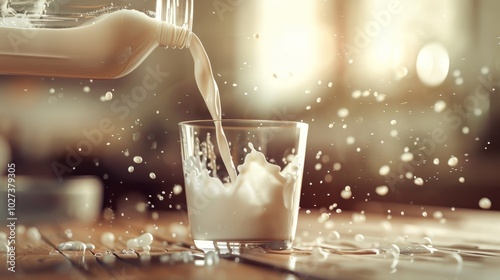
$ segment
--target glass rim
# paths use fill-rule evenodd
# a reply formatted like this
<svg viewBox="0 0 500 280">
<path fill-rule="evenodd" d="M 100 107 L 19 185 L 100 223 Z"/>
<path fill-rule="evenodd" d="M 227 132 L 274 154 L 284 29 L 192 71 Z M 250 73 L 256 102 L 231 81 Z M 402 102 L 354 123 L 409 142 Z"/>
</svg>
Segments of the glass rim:
<svg viewBox="0 0 500 280">
<path fill-rule="evenodd" d="M 181 121 L 177 124 L 180 126 L 195 126 L 199 127 L 210 128 L 214 127 L 215 123 L 221 123 L 223 128 L 224 129 L 228 129 L 238 127 L 285 127 L 283 126 L 289 127 L 306 128 L 309 126 L 307 123 L 298 121 L 282 120 L 256 119 L 221 119 L 217 120 L 209 119 L 198 119 L 194 120 Z"/>
</svg>

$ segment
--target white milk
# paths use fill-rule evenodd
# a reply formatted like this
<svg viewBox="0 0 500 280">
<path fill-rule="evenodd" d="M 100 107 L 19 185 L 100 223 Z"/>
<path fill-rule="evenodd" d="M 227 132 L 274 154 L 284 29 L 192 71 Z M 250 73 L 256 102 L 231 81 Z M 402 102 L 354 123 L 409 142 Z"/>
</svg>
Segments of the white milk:
<svg viewBox="0 0 500 280">
<path fill-rule="evenodd" d="M 208 56 L 205 51 L 201 42 L 197 36 L 193 34 L 192 43 L 191 41 L 190 49 L 194 62 L 195 79 L 207 107 L 211 115 L 214 120 L 221 120 L 222 117 L 219 91 L 216 83 Z M 223 162 L 226 168 L 229 173 L 230 181 L 233 182 L 236 180 L 236 171 L 230 155 L 229 146 L 220 122 L 216 122 L 216 138 Z"/>
<path fill-rule="evenodd" d="M 100 16 L 73 28 L 36 28 L 31 25 L 29 19 L 14 17 L 0 18 L 0 74 L 18 74 L 80 78 L 89 78 L 108 79 L 121 77 L 131 72 L 158 46 L 168 46 L 175 42 L 183 41 L 184 37 L 190 33 L 180 28 L 152 18 L 139 11 L 131 10 L 121 10 Z"/>
<path fill-rule="evenodd" d="M 152 234 L 150 233 L 145 233 L 141 235 L 141 236 L 127 240 L 126 244 L 127 248 L 132 249 L 137 248 L 141 248 L 145 251 L 149 252 L 150 250 L 150 245 L 152 244 L 153 240 L 154 239 Z"/>
<path fill-rule="evenodd" d="M 279 166 L 268 163 L 264 155 L 251 147 L 252 151 L 246 155 L 244 163 L 238 167 L 239 174 L 234 182 L 223 184 L 219 179 L 211 177 L 208 170 L 202 166 L 199 157 L 191 157 L 192 163 L 187 165 L 186 191 L 192 238 L 196 240 L 227 241 L 289 241 L 293 238 L 299 202 L 299 189 L 296 183 L 299 175 L 293 167 L 297 166 L 296 162 L 291 162 L 282 172 Z"/>
</svg>

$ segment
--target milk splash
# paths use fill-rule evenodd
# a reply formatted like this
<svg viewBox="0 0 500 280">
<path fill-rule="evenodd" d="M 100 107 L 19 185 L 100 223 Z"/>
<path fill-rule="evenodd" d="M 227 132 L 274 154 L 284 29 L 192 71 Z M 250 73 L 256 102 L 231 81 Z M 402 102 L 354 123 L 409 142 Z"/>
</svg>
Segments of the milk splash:
<svg viewBox="0 0 500 280">
<path fill-rule="evenodd" d="M 296 215 L 299 204 L 298 194 L 299 187 L 295 184 L 300 182 L 299 157 L 295 156 L 292 161 L 283 170 L 277 165 L 272 164 L 267 161 L 263 153 L 256 150 L 251 143 L 249 144 L 250 152 L 245 156 L 243 164 L 237 166 L 238 174 L 236 180 L 223 183 L 220 178 L 212 177 L 217 168 L 213 151 L 213 144 L 209 141 L 203 142 L 209 146 L 196 152 L 201 156 L 192 156 L 184 162 L 187 201 L 189 206 L 188 212 L 191 225 L 192 237 L 196 240 L 256 240 L 260 239 L 279 240 L 289 240 L 293 237 L 296 223 Z"/>
</svg>

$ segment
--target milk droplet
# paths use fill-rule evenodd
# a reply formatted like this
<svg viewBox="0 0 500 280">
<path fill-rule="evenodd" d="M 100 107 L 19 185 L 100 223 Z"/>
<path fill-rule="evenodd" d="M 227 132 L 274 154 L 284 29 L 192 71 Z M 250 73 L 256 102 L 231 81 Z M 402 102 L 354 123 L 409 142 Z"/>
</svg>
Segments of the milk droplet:
<svg viewBox="0 0 500 280">
<path fill-rule="evenodd" d="M 95 249 L 95 245 L 91 243 L 87 243 L 85 244 L 87 249 L 90 250 L 94 250 Z"/>
<path fill-rule="evenodd" d="M 140 236 L 136 238 L 134 238 L 127 240 L 126 244 L 127 248 L 144 248 L 151 245 L 153 241 L 153 237 L 151 233 L 145 233 Z"/>
<path fill-rule="evenodd" d="M 101 242 L 105 245 L 112 247 L 113 244 L 115 240 L 115 235 L 113 233 L 109 232 L 104 232 L 101 236 Z"/>
<path fill-rule="evenodd" d="M 133 166 L 129 166 L 128 168 L 128 172 L 130 173 L 134 172 L 134 168 L 135 169 Z"/>
<path fill-rule="evenodd" d="M 350 199 L 352 195 L 352 194 L 351 190 L 349 186 L 346 186 L 344 190 L 341 191 L 341 197 L 344 199 Z"/>
<path fill-rule="evenodd" d="M 441 113 L 446 107 L 446 103 L 443 101 L 442 100 L 438 100 L 434 105 L 434 111 L 437 113 Z"/>
<path fill-rule="evenodd" d="M 329 219 L 330 217 L 331 216 L 327 213 L 321 213 L 321 214 L 318 218 L 318 222 L 323 223 Z"/>
<path fill-rule="evenodd" d="M 432 242 L 431 238 L 427 237 L 424 237 L 423 240 L 422 244 L 423 242 L 423 244 L 428 246 L 432 246 Z"/>
<path fill-rule="evenodd" d="M 356 234 L 354 237 L 355 241 L 360 242 L 364 241 L 365 238 L 364 237 L 362 234 Z"/>
<path fill-rule="evenodd" d="M 105 100 L 108 101 L 112 100 L 113 96 L 113 93 L 109 91 L 105 94 Z"/>
<path fill-rule="evenodd" d="M 378 102 L 381 102 L 385 100 L 386 96 L 385 94 L 376 92 L 374 94 L 376 98 L 377 103 Z"/>
<path fill-rule="evenodd" d="M 454 156 L 452 156 L 448 161 L 448 165 L 452 167 L 456 166 L 458 163 L 458 158 Z"/>
<path fill-rule="evenodd" d="M 401 160 L 404 162 L 409 162 L 413 160 L 414 156 L 411 152 L 406 152 L 401 155 Z"/>
<path fill-rule="evenodd" d="M 387 165 L 383 165 L 381 168 L 380 166 L 379 173 L 381 176 L 385 176 L 389 174 L 390 170 L 390 167 Z"/>
<path fill-rule="evenodd" d="M 318 171 L 322 169 L 322 164 L 320 163 L 316 163 L 314 168 L 315 168 L 316 171 Z"/>
<path fill-rule="evenodd" d="M 86 244 L 80 241 L 69 241 L 67 242 L 63 242 L 58 245 L 58 249 L 61 251 L 85 251 L 87 247 Z"/>
<path fill-rule="evenodd" d="M 434 158 L 433 162 L 435 166 L 436 165 L 439 165 L 440 161 L 439 158 Z"/>
<path fill-rule="evenodd" d="M 183 187 L 180 185 L 174 185 L 173 189 L 173 193 L 174 195 L 178 195 L 182 193 Z"/>
<path fill-rule="evenodd" d="M 418 177 L 414 179 L 414 183 L 419 186 L 422 186 L 424 184 L 424 180 L 422 178 Z"/>
<path fill-rule="evenodd" d="M 341 118 L 346 118 L 349 114 L 349 110 L 346 108 L 342 108 L 338 110 L 337 115 Z"/>
<path fill-rule="evenodd" d="M 490 209 L 492 205 L 491 201 L 489 201 L 491 200 L 485 197 L 484 197 L 480 199 L 478 204 L 481 209 Z"/>
<path fill-rule="evenodd" d="M 121 251 L 123 253 L 121 254 L 131 255 L 135 255 L 136 253 L 134 249 L 125 249 Z"/>
<path fill-rule="evenodd" d="M 133 159 L 134 162 L 138 164 L 139 164 L 143 162 L 143 158 L 140 156 L 135 156 Z"/>
<path fill-rule="evenodd" d="M 341 168 L 341 164 L 337 162 L 338 163 L 334 163 L 333 166 L 333 170 L 335 171 L 339 171 Z"/>
<path fill-rule="evenodd" d="M 354 90 L 352 93 L 352 98 L 355 99 L 360 98 L 362 93 L 360 90 Z"/>
<path fill-rule="evenodd" d="M 340 233 L 337 231 L 332 231 L 330 232 L 329 232 L 326 238 L 326 241 L 331 242 L 336 241 L 340 239 Z"/>
<path fill-rule="evenodd" d="M 387 186 L 383 185 L 381 186 L 376 187 L 375 191 L 378 195 L 383 196 L 384 196 L 388 193 L 389 189 Z"/>
<path fill-rule="evenodd" d="M 464 177 L 460 177 L 459 180 L 460 183 L 464 183 L 465 182 L 465 178 Z"/>
<path fill-rule="evenodd" d="M 150 179 L 151 178 L 152 179 L 156 179 L 156 174 L 152 172 L 149 174 Z"/>
<path fill-rule="evenodd" d="M 398 135 L 398 131 L 396 129 L 392 129 L 390 132 L 390 136 L 393 137 L 397 137 Z"/>
</svg>

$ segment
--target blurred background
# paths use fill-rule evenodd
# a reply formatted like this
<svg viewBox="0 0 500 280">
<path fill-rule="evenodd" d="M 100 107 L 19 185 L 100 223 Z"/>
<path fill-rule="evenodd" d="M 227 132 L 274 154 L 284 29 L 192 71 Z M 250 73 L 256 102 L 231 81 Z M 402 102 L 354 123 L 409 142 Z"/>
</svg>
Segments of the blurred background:
<svg viewBox="0 0 500 280">
<path fill-rule="evenodd" d="M 310 124 L 310 130 L 301 202 L 303 208 L 349 209 L 362 207 L 367 202 L 381 202 L 481 209 L 500 210 L 499 168 L 500 164 L 500 22 L 498 1 L 447 0 L 431 1 L 379 0 L 361 1 L 257 0 L 251 1 L 195 0 L 193 31 L 199 36 L 207 51 L 220 89 L 224 118 L 253 118 L 303 121 Z M 166 49 L 158 48 L 131 74 L 116 80 L 67 79 L 48 77 L 0 76 L 0 153 L 2 160 L 17 163 L 16 175 L 38 176 L 64 180 L 79 175 L 94 175 L 101 179 L 105 188 L 104 207 L 113 208 L 132 197 L 145 203 L 152 209 L 180 209 L 185 204 L 178 126 L 179 121 L 210 118 L 194 80 L 193 63 L 189 50 Z M 131 89 L 141 85 L 145 76 L 158 69 L 165 75 L 160 83 L 143 98 L 131 98 Z"/>
</svg>

